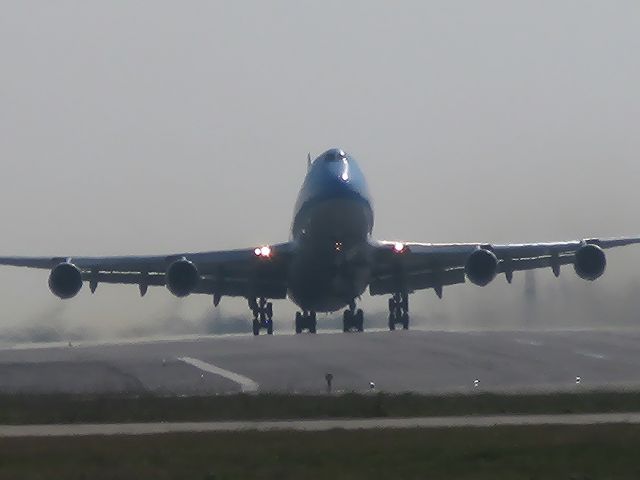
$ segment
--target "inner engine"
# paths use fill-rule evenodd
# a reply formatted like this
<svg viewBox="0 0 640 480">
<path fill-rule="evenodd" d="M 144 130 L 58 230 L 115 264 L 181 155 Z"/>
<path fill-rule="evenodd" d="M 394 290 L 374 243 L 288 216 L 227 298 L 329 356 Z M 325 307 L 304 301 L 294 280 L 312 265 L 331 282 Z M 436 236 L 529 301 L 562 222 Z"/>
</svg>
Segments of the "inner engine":
<svg viewBox="0 0 640 480">
<path fill-rule="evenodd" d="M 574 268 L 577 275 L 581 278 L 587 280 L 594 280 L 600 277 L 604 272 L 606 268 L 606 257 L 604 251 L 596 245 L 587 244 L 579 248 L 575 254 Z"/>
<path fill-rule="evenodd" d="M 81 271 L 74 265 L 68 262 L 63 262 L 54 267 L 51 271 L 49 278 L 49 288 L 53 294 L 62 299 L 68 299 L 77 295 L 83 284 Z"/>
<path fill-rule="evenodd" d="M 191 261 L 182 258 L 171 263 L 166 272 L 166 285 L 168 290 L 174 295 L 178 297 L 184 297 L 192 293 L 199 283 L 200 276 L 196 267 Z"/>
<path fill-rule="evenodd" d="M 481 286 L 485 286 L 491 282 L 496 277 L 498 270 L 498 259 L 492 251 L 484 249 L 480 249 L 473 252 L 469 257 L 465 265 L 465 274 L 470 281 L 476 285 Z"/>
</svg>

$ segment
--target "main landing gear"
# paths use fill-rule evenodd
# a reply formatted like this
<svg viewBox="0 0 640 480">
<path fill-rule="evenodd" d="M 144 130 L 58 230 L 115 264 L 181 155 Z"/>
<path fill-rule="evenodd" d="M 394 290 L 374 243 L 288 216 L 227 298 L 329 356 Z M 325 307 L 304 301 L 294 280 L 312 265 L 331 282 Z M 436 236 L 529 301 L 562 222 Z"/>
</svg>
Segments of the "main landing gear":
<svg viewBox="0 0 640 480">
<path fill-rule="evenodd" d="M 266 329 L 268 335 L 273 335 L 273 308 L 271 302 L 267 302 L 267 298 L 261 297 L 257 302 L 255 298 L 249 301 L 249 306 L 252 310 L 254 315 L 253 322 L 253 333 L 255 336 L 259 335 L 261 329 Z"/>
<path fill-rule="evenodd" d="M 408 293 L 396 293 L 389 300 L 389 314 L 388 321 L 389 329 L 392 331 L 396 329 L 396 325 L 401 325 L 404 330 L 409 329 L 409 312 Z"/>
<path fill-rule="evenodd" d="M 343 332 L 348 332 L 354 330 L 361 332 L 363 331 L 363 322 L 364 318 L 362 309 L 356 309 L 355 302 L 349 304 L 349 309 L 345 310 L 343 316 Z"/>
<path fill-rule="evenodd" d="M 296 334 L 300 334 L 305 329 L 309 331 L 309 333 L 315 334 L 317 325 L 316 313 L 312 311 L 306 311 L 304 312 L 296 312 L 295 323 L 295 328 Z"/>
</svg>

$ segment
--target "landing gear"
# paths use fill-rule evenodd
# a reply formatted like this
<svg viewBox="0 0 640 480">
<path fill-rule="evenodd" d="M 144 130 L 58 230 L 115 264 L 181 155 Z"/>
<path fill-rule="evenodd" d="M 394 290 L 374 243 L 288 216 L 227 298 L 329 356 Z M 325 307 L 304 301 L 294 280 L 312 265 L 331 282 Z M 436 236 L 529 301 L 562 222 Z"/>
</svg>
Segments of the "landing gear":
<svg viewBox="0 0 640 480">
<path fill-rule="evenodd" d="M 266 329 L 268 335 L 273 335 L 273 307 L 271 302 L 267 302 L 267 298 L 261 297 L 258 302 L 254 299 L 249 301 L 249 305 L 253 312 L 254 317 L 252 327 L 253 333 L 255 336 L 259 335 L 261 329 Z"/>
<path fill-rule="evenodd" d="M 316 314 L 314 311 L 301 313 L 302 312 L 296 312 L 295 323 L 295 328 L 296 334 L 300 334 L 304 329 L 308 330 L 310 334 L 315 334 L 317 325 Z"/>
<path fill-rule="evenodd" d="M 408 294 L 404 293 L 396 293 L 389 300 L 389 314 L 388 321 L 389 329 L 392 331 L 396 329 L 396 325 L 401 325 L 404 330 L 408 330 L 410 317 L 409 316 L 409 311 Z"/>
<path fill-rule="evenodd" d="M 343 316 L 343 332 L 348 332 L 354 330 L 362 332 L 364 328 L 364 315 L 362 309 L 358 309 L 356 310 L 354 301 L 349 305 L 349 309 L 345 310 Z"/>
</svg>

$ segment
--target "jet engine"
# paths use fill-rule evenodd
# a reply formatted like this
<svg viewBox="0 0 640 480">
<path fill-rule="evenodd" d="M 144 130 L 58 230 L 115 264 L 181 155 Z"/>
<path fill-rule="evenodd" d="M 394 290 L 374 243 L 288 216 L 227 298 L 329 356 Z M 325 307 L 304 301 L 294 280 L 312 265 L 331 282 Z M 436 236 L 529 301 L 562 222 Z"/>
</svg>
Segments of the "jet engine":
<svg viewBox="0 0 640 480">
<path fill-rule="evenodd" d="M 480 249 L 473 252 L 469 257 L 465 265 L 465 274 L 470 281 L 476 285 L 481 286 L 485 286 L 491 282 L 496 276 L 498 272 L 498 260 L 493 252 L 485 249 Z"/>
<path fill-rule="evenodd" d="M 54 267 L 51 271 L 49 278 L 49 288 L 53 294 L 62 299 L 68 299 L 77 295 L 81 288 L 83 283 L 81 271 L 74 265 L 68 262 L 63 262 Z"/>
<path fill-rule="evenodd" d="M 184 297 L 190 294 L 196 287 L 200 279 L 200 276 L 196 267 L 191 261 L 182 258 L 171 263 L 166 272 L 166 285 L 169 291 L 174 295 L 178 297 Z"/>
<path fill-rule="evenodd" d="M 588 244 L 579 248 L 575 254 L 574 268 L 576 273 L 580 278 L 591 281 L 597 279 L 604 273 L 606 266 L 606 257 L 604 251 L 596 245 Z"/>
</svg>

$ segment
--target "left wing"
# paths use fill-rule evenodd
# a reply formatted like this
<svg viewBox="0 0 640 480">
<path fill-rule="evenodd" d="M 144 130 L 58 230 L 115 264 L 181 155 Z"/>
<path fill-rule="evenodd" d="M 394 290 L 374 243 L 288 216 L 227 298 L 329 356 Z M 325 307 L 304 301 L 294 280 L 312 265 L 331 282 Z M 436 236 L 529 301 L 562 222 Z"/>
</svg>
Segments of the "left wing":
<svg viewBox="0 0 640 480">
<path fill-rule="evenodd" d="M 608 239 L 590 239 L 551 243 L 511 244 L 455 243 L 449 244 L 436 244 L 389 242 L 379 242 L 374 245 L 374 267 L 370 290 L 371 295 L 391 294 L 433 288 L 440 298 L 444 286 L 462 283 L 467 279 L 473 283 L 482 286 L 486 285 L 500 273 L 504 273 L 507 280 L 510 284 L 515 271 L 550 267 L 558 277 L 562 265 L 572 264 L 580 277 L 589 280 L 594 280 L 603 274 L 607 264 L 604 249 L 640 243 L 640 236 Z"/>
<path fill-rule="evenodd" d="M 190 293 L 213 294 L 216 304 L 222 296 L 286 298 L 286 273 L 293 246 L 289 243 L 283 243 L 262 249 L 247 249 L 148 256 L 75 257 L 71 256 L 37 257 L 0 257 L 0 265 L 45 269 L 50 269 L 49 285 L 53 292 L 62 298 L 69 298 L 78 293 L 84 281 L 88 281 L 93 293 L 99 283 L 130 284 L 138 285 L 143 296 L 149 286 L 167 286 L 176 296 L 184 296 Z"/>
</svg>

